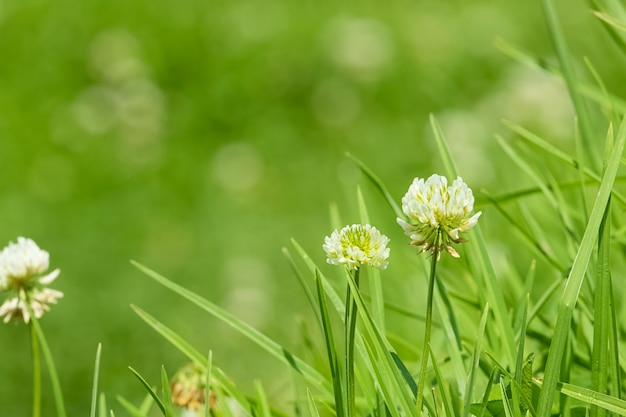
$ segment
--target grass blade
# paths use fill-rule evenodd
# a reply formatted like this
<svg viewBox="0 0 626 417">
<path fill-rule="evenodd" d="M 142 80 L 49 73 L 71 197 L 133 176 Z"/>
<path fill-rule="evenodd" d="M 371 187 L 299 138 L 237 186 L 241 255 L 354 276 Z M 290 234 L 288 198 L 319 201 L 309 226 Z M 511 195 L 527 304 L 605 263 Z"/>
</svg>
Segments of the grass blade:
<svg viewBox="0 0 626 417">
<path fill-rule="evenodd" d="M 272 416 L 266 395 L 262 385 L 259 380 L 255 380 L 254 385 L 257 398 L 257 412 L 258 412 L 257 416 L 262 417 L 270 417 Z"/>
<path fill-rule="evenodd" d="M 102 345 L 103 344 L 99 343 L 97 349 L 94 370 L 94 375 L 92 389 L 92 397 L 91 406 L 90 417 L 95 417 L 96 415 L 97 400 L 98 394 L 98 382 L 99 376 L 100 364 Z"/>
<path fill-rule="evenodd" d="M 168 376 L 164 366 L 162 364 L 161 369 L 161 375 L 162 391 L 166 417 L 173 417 L 173 406 Z"/>
<path fill-rule="evenodd" d="M 153 389 L 141 375 L 135 370 L 129 366 L 128 368 L 136 377 L 144 387 L 149 395 L 150 395 L 161 411 L 163 415 L 167 417 L 166 409 L 164 404 Z"/>
<path fill-rule="evenodd" d="M 626 401 L 585 388 L 565 383 L 559 383 L 556 388 L 563 394 L 568 396 L 602 408 L 611 412 L 624 416 L 626 416 Z"/>
<path fill-rule="evenodd" d="M 606 209 L 622 155 L 626 138 L 626 117 L 621 124 L 613 152 L 609 161 L 578 251 L 571 270 L 560 302 L 554 334 L 550 347 L 544 375 L 544 381 L 539 400 L 538 417 L 549 417 L 554 398 L 557 383 L 573 312 L 585 275 L 590 259 L 594 243 L 598 235 L 603 214 Z"/>
<path fill-rule="evenodd" d="M 317 371 L 304 361 L 290 353 L 288 350 L 254 328 L 218 306 L 162 276 L 148 268 L 138 263 L 133 261 L 133 265 L 148 276 L 160 284 L 191 302 L 232 327 L 258 345 L 284 364 L 292 368 L 297 372 L 304 376 L 307 381 L 330 396 L 332 392 L 329 382 Z"/>
</svg>

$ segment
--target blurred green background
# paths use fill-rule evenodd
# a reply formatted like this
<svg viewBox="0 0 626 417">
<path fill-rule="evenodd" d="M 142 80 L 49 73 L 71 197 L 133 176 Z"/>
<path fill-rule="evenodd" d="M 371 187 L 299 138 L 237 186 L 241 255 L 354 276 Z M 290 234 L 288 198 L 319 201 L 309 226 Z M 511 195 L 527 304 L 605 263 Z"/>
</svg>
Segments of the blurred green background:
<svg viewBox="0 0 626 417">
<path fill-rule="evenodd" d="M 442 171 L 427 120 L 434 112 L 447 136 L 465 181 L 475 190 L 508 191 L 529 184 L 504 167 L 511 164 L 493 141 L 493 133 L 505 131 L 498 121 L 506 117 L 544 134 L 562 149 L 571 150 L 574 120 L 563 83 L 513 61 L 493 46 L 498 36 L 554 63 L 554 58 L 539 2 L 499 1 L 242 1 L 0 0 L 0 247 L 20 236 L 30 237 L 51 254 L 51 267 L 63 271 L 54 286 L 66 295 L 41 321 L 57 363 L 70 415 L 87 414 L 96 345 L 103 342 L 101 386 L 113 408 L 118 393 L 135 402 L 143 398 L 142 388 L 126 368 L 129 364 L 156 384 L 161 363 L 172 373 L 186 360 L 135 316 L 128 305 L 137 304 L 178 331 L 202 351 L 213 350 L 215 360 L 242 388 L 250 387 L 253 379 L 262 379 L 272 402 L 291 398 L 289 372 L 236 333 L 150 281 L 128 263 L 133 258 L 210 299 L 299 353 L 303 344 L 298 324 L 312 315 L 281 251 L 293 236 L 323 265 L 322 240 L 330 231 L 328 206 L 336 201 L 346 223 L 356 222 L 355 189 L 362 184 L 374 224 L 392 239 L 392 259 L 385 290 L 392 301 L 417 311 L 420 284 L 401 280 L 420 271 L 393 264 L 393 254 L 411 253 L 391 212 L 343 154 L 349 150 L 379 174 L 399 202 L 413 177 Z M 30 347 L 26 326 L 11 324 L 0 326 L 0 415 L 28 416 L 31 405 Z M 624 84 L 622 60 L 585 3 L 555 2 L 575 56 L 589 55 L 610 87 Z M 495 251 L 507 252 L 496 239 L 507 232 L 486 224 Z M 44 384 L 45 407 L 53 408 L 49 386 Z"/>
</svg>

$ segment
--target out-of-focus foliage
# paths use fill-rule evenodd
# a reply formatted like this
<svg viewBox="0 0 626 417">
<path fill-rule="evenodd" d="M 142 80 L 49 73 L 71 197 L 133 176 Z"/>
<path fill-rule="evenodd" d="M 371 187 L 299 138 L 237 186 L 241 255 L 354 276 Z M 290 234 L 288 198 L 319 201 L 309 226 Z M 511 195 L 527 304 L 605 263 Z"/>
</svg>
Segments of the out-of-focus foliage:
<svg viewBox="0 0 626 417">
<path fill-rule="evenodd" d="M 217 303 L 285 344 L 303 345 L 296 313 L 311 314 L 280 250 L 293 236 L 323 263 L 322 240 L 329 232 L 328 203 L 338 200 L 345 223 L 357 222 L 354 189 L 361 181 L 359 172 L 343 155 L 349 150 L 380 174 L 398 200 L 414 176 L 426 176 L 441 169 L 428 126 L 428 113 L 436 113 L 466 182 L 476 190 L 504 191 L 530 184 L 498 167 L 510 164 L 493 139 L 493 133 L 506 131 L 498 122 L 505 117 L 535 129 L 567 149 L 573 148 L 574 117 L 562 82 L 513 61 L 493 46 L 498 36 L 554 63 L 554 57 L 538 2 L 447 1 L 348 2 L 312 1 L 235 1 L 2 0 L 0 8 L 0 247 L 19 236 L 31 237 L 51 253 L 51 267 L 63 270 L 56 286 L 66 295 L 42 320 L 58 365 L 70 415 L 88 411 L 93 359 L 98 341 L 103 343 L 101 386 L 111 399 L 118 393 L 135 400 L 144 394 L 126 367 L 130 365 L 157 382 L 160 363 L 174 371 L 184 360 L 132 314 L 129 303 L 147 306 L 201 348 L 214 350 L 214 360 L 240 384 L 250 384 L 254 377 L 267 379 L 268 396 L 281 399 L 289 396 L 272 362 L 240 336 L 154 286 L 128 264 L 134 258 Z M 26 416 L 30 409 L 31 376 L 28 334 L 24 326 L 0 326 L 0 414 Z M 589 55 L 609 86 L 623 84 L 623 63 L 592 14 L 561 0 L 559 10 L 575 56 Z M 392 250 L 408 250 L 393 216 L 382 204 L 371 211 L 373 223 L 398 244 Z M 405 297 L 407 283 L 387 282 L 386 292 L 401 305 L 413 306 L 414 300 Z M 366 199 L 375 192 L 365 184 Z"/>
</svg>

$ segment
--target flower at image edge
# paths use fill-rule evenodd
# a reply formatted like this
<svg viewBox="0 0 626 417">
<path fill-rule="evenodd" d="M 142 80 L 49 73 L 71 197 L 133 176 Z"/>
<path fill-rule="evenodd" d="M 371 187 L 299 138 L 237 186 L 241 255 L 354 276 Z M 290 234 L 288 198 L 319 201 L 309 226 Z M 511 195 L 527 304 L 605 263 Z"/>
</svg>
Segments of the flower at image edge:
<svg viewBox="0 0 626 417">
<path fill-rule="evenodd" d="M 398 217 L 397 221 L 411 241 L 411 245 L 422 246 L 422 251 L 427 251 L 438 256 L 443 249 L 455 257 L 459 257 L 458 252 L 452 247 L 450 243 L 461 243 L 467 241 L 459 235 L 475 226 L 482 212 L 472 215 L 474 199 L 471 189 L 458 176 L 450 186 L 445 177 L 435 174 L 427 179 L 415 178 L 402 200 L 402 209 L 408 220 L 408 222 Z"/>
<path fill-rule="evenodd" d="M 39 248 L 33 240 L 19 236 L 17 243 L 10 242 L 0 253 L 0 292 L 9 292 L 9 296 L 0 307 L 0 317 L 4 316 L 4 322 L 14 319 L 23 319 L 27 324 L 30 320 L 31 314 L 38 319 L 49 309 L 49 304 L 56 303 L 57 299 L 63 297 L 63 293 L 46 287 L 58 277 L 60 270 L 56 269 L 46 275 L 42 275 L 49 268 L 49 253 Z"/>
<path fill-rule="evenodd" d="M 357 269 L 362 265 L 369 265 L 381 269 L 386 269 L 390 250 L 387 246 L 389 239 L 374 227 L 368 224 L 353 224 L 355 225 L 346 226 L 339 231 L 334 230 L 330 236 L 325 237 L 323 248 L 327 255 L 327 263 L 335 265 L 344 265 L 352 270 Z"/>
</svg>

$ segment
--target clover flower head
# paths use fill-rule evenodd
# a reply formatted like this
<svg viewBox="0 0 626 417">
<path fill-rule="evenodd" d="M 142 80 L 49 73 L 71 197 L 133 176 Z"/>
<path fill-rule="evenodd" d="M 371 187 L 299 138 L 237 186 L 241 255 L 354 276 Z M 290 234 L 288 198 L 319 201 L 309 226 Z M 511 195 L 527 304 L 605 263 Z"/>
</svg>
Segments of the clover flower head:
<svg viewBox="0 0 626 417">
<path fill-rule="evenodd" d="M 345 265 L 352 270 L 357 269 L 362 265 L 369 265 L 381 269 L 385 269 L 388 264 L 387 260 L 390 250 L 387 246 L 389 239 L 374 227 L 368 224 L 355 224 L 350 226 L 346 226 L 339 231 L 334 230 L 330 237 L 325 237 L 323 248 L 327 255 L 327 263 L 335 265 Z"/>
<path fill-rule="evenodd" d="M 472 215 L 474 199 L 471 189 L 464 183 L 461 177 L 457 177 L 449 186 L 446 177 L 435 174 L 426 179 L 415 178 L 402 200 L 402 209 L 408 220 L 408 222 L 398 217 L 397 221 L 411 241 L 411 245 L 422 246 L 422 251 L 426 251 L 439 257 L 443 249 L 455 257 L 459 257 L 458 252 L 452 247 L 451 243 L 461 243 L 467 241 L 460 236 L 460 232 L 466 232 L 476 225 L 481 212 Z"/>
<path fill-rule="evenodd" d="M 170 384 L 170 388 L 172 393 L 172 399 L 173 403 L 188 410 L 198 411 L 205 403 L 206 374 L 202 368 L 195 364 L 189 364 L 179 370 L 174 376 Z M 215 394 L 211 392 L 210 401 L 213 407 L 215 400 Z"/>
<path fill-rule="evenodd" d="M 49 304 L 55 304 L 64 294 L 60 292 L 46 287 L 58 277 L 61 270 L 57 269 L 47 274 L 42 274 L 49 268 L 49 253 L 39 248 L 34 241 L 23 237 L 19 237 L 16 244 L 12 242 L 0 252 L 0 292 L 6 291 L 11 294 L 0 307 L 0 317 L 4 316 L 4 322 L 14 319 L 23 319 L 27 324 L 32 316 L 39 318 L 50 309 Z"/>
</svg>

